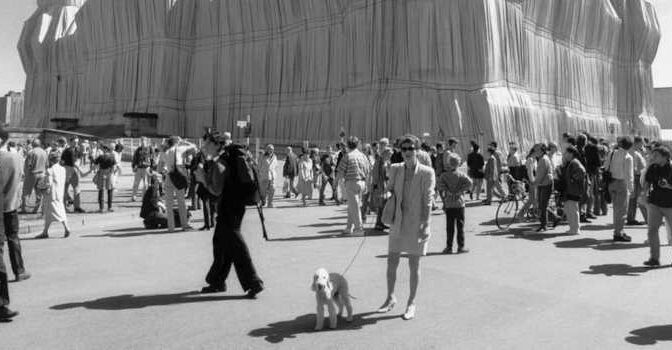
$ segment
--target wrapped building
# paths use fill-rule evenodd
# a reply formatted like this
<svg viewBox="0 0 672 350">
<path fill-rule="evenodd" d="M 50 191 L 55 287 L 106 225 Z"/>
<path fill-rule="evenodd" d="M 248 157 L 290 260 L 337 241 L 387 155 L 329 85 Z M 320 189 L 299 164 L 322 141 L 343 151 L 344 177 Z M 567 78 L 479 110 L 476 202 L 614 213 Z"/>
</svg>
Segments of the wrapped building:
<svg viewBox="0 0 672 350">
<path fill-rule="evenodd" d="M 653 112 L 652 62 L 661 36 L 654 8 L 647 0 L 123 0 L 39 0 L 36 12 L 26 21 L 18 47 L 27 76 L 24 127 L 51 127 L 60 120 L 70 120 L 78 127 L 123 125 L 127 113 L 157 115 L 152 125 L 156 134 L 200 135 L 207 126 L 230 131 L 249 114 L 253 125 L 253 135 L 274 142 L 305 140 L 324 143 L 337 139 L 341 130 L 368 139 L 412 133 L 498 141 L 518 140 L 526 146 L 535 141 L 557 140 L 562 132 L 584 130 L 607 138 L 626 133 L 657 137 L 660 129 Z"/>
</svg>

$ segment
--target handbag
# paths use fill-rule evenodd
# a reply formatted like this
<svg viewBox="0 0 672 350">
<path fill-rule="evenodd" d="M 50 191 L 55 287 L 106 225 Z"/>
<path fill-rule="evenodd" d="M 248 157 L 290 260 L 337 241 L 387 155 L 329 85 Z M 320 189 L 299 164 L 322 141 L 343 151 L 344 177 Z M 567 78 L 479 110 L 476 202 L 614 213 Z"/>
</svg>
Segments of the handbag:
<svg viewBox="0 0 672 350">
<path fill-rule="evenodd" d="M 608 169 L 604 170 L 603 173 L 602 177 L 603 179 L 603 183 L 605 187 L 605 189 L 607 189 L 609 184 L 613 181 L 613 178 L 610 169 L 613 160 L 613 156 L 615 151 L 613 151 L 610 157 L 610 161 L 609 164 Z"/>
<path fill-rule="evenodd" d="M 174 157 L 175 155 L 175 160 L 173 169 L 168 174 L 172 184 L 178 190 L 185 190 L 188 186 L 188 180 L 186 176 L 177 169 L 177 162 L 176 164 L 177 159 L 176 155 L 177 153 L 177 148 L 176 146 Z"/>
<path fill-rule="evenodd" d="M 390 196 L 385 203 L 381 217 L 381 221 L 384 225 L 388 226 L 392 226 L 394 224 L 396 208 L 396 196 L 393 191 Z"/>
<path fill-rule="evenodd" d="M 388 226 L 392 226 L 394 223 L 396 212 L 396 196 L 394 192 L 391 192 L 391 196 L 386 200 L 381 216 L 381 221 L 384 225 Z M 395 171 L 394 181 L 391 182 L 391 187 L 393 188 L 396 181 L 396 173 Z"/>
</svg>

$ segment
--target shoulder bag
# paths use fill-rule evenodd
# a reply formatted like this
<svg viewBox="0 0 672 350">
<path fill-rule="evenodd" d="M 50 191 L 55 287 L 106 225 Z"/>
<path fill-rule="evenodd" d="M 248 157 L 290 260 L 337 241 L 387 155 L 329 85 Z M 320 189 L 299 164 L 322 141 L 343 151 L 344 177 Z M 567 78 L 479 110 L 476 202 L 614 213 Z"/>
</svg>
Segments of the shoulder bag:
<svg viewBox="0 0 672 350">
<path fill-rule="evenodd" d="M 172 184 L 178 190 L 183 190 L 187 188 L 188 184 L 187 177 L 177 169 L 177 147 L 175 148 L 174 159 L 175 159 L 173 168 L 168 174 Z"/>
<path fill-rule="evenodd" d="M 396 196 L 393 190 L 396 182 L 397 170 L 395 170 L 393 180 L 390 184 L 392 189 L 391 191 L 391 196 L 386 200 L 381 217 L 381 221 L 384 225 L 388 226 L 392 226 L 394 223 L 396 211 Z"/>
</svg>

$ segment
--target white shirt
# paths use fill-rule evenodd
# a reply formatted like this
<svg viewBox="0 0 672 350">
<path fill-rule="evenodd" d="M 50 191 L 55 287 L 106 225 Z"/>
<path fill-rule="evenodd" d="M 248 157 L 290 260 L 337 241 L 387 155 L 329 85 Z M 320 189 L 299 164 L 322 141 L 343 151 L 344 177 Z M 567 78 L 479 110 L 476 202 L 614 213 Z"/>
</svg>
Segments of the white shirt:
<svg viewBox="0 0 672 350">
<path fill-rule="evenodd" d="M 632 155 L 627 151 L 620 149 L 616 149 L 607 159 L 605 163 L 605 169 L 610 171 L 613 179 L 625 180 L 628 188 L 629 193 L 633 191 L 634 181 L 634 164 Z"/>
</svg>

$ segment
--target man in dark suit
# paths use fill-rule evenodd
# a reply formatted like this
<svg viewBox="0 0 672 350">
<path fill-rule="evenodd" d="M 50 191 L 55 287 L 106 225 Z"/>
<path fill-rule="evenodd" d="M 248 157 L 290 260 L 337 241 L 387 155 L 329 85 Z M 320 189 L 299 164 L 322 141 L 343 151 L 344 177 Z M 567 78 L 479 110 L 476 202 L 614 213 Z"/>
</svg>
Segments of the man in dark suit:
<svg viewBox="0 0 672 350">
<path fill-rule="evenodd" d="M 213 158 L 214 164 L 206 174 L 201 167 L 195 174 L 197 181 L 203 184 L 209 192 L 219 197 L 217 221 L 213 238 L 213 262 L 206 278 L 208 285 L 202 288 L 201 293 L 216 293 L 226 291 L 226 280 L 233 266 L 240 283 L 248 298 L 254 299 L 264 288 L 263 283 L 255 268 L 247 245 L 241 233 L 242 222 L 245 212 L 244 192 L 236 181 L 235 169 L 239 168 L 237 161 L 242 161 L 235 156 L 239 150 L 234 144 L 225 148 L 223 139 L 216 134 L 206 134 L 201 152 Z"/>
</svg>

